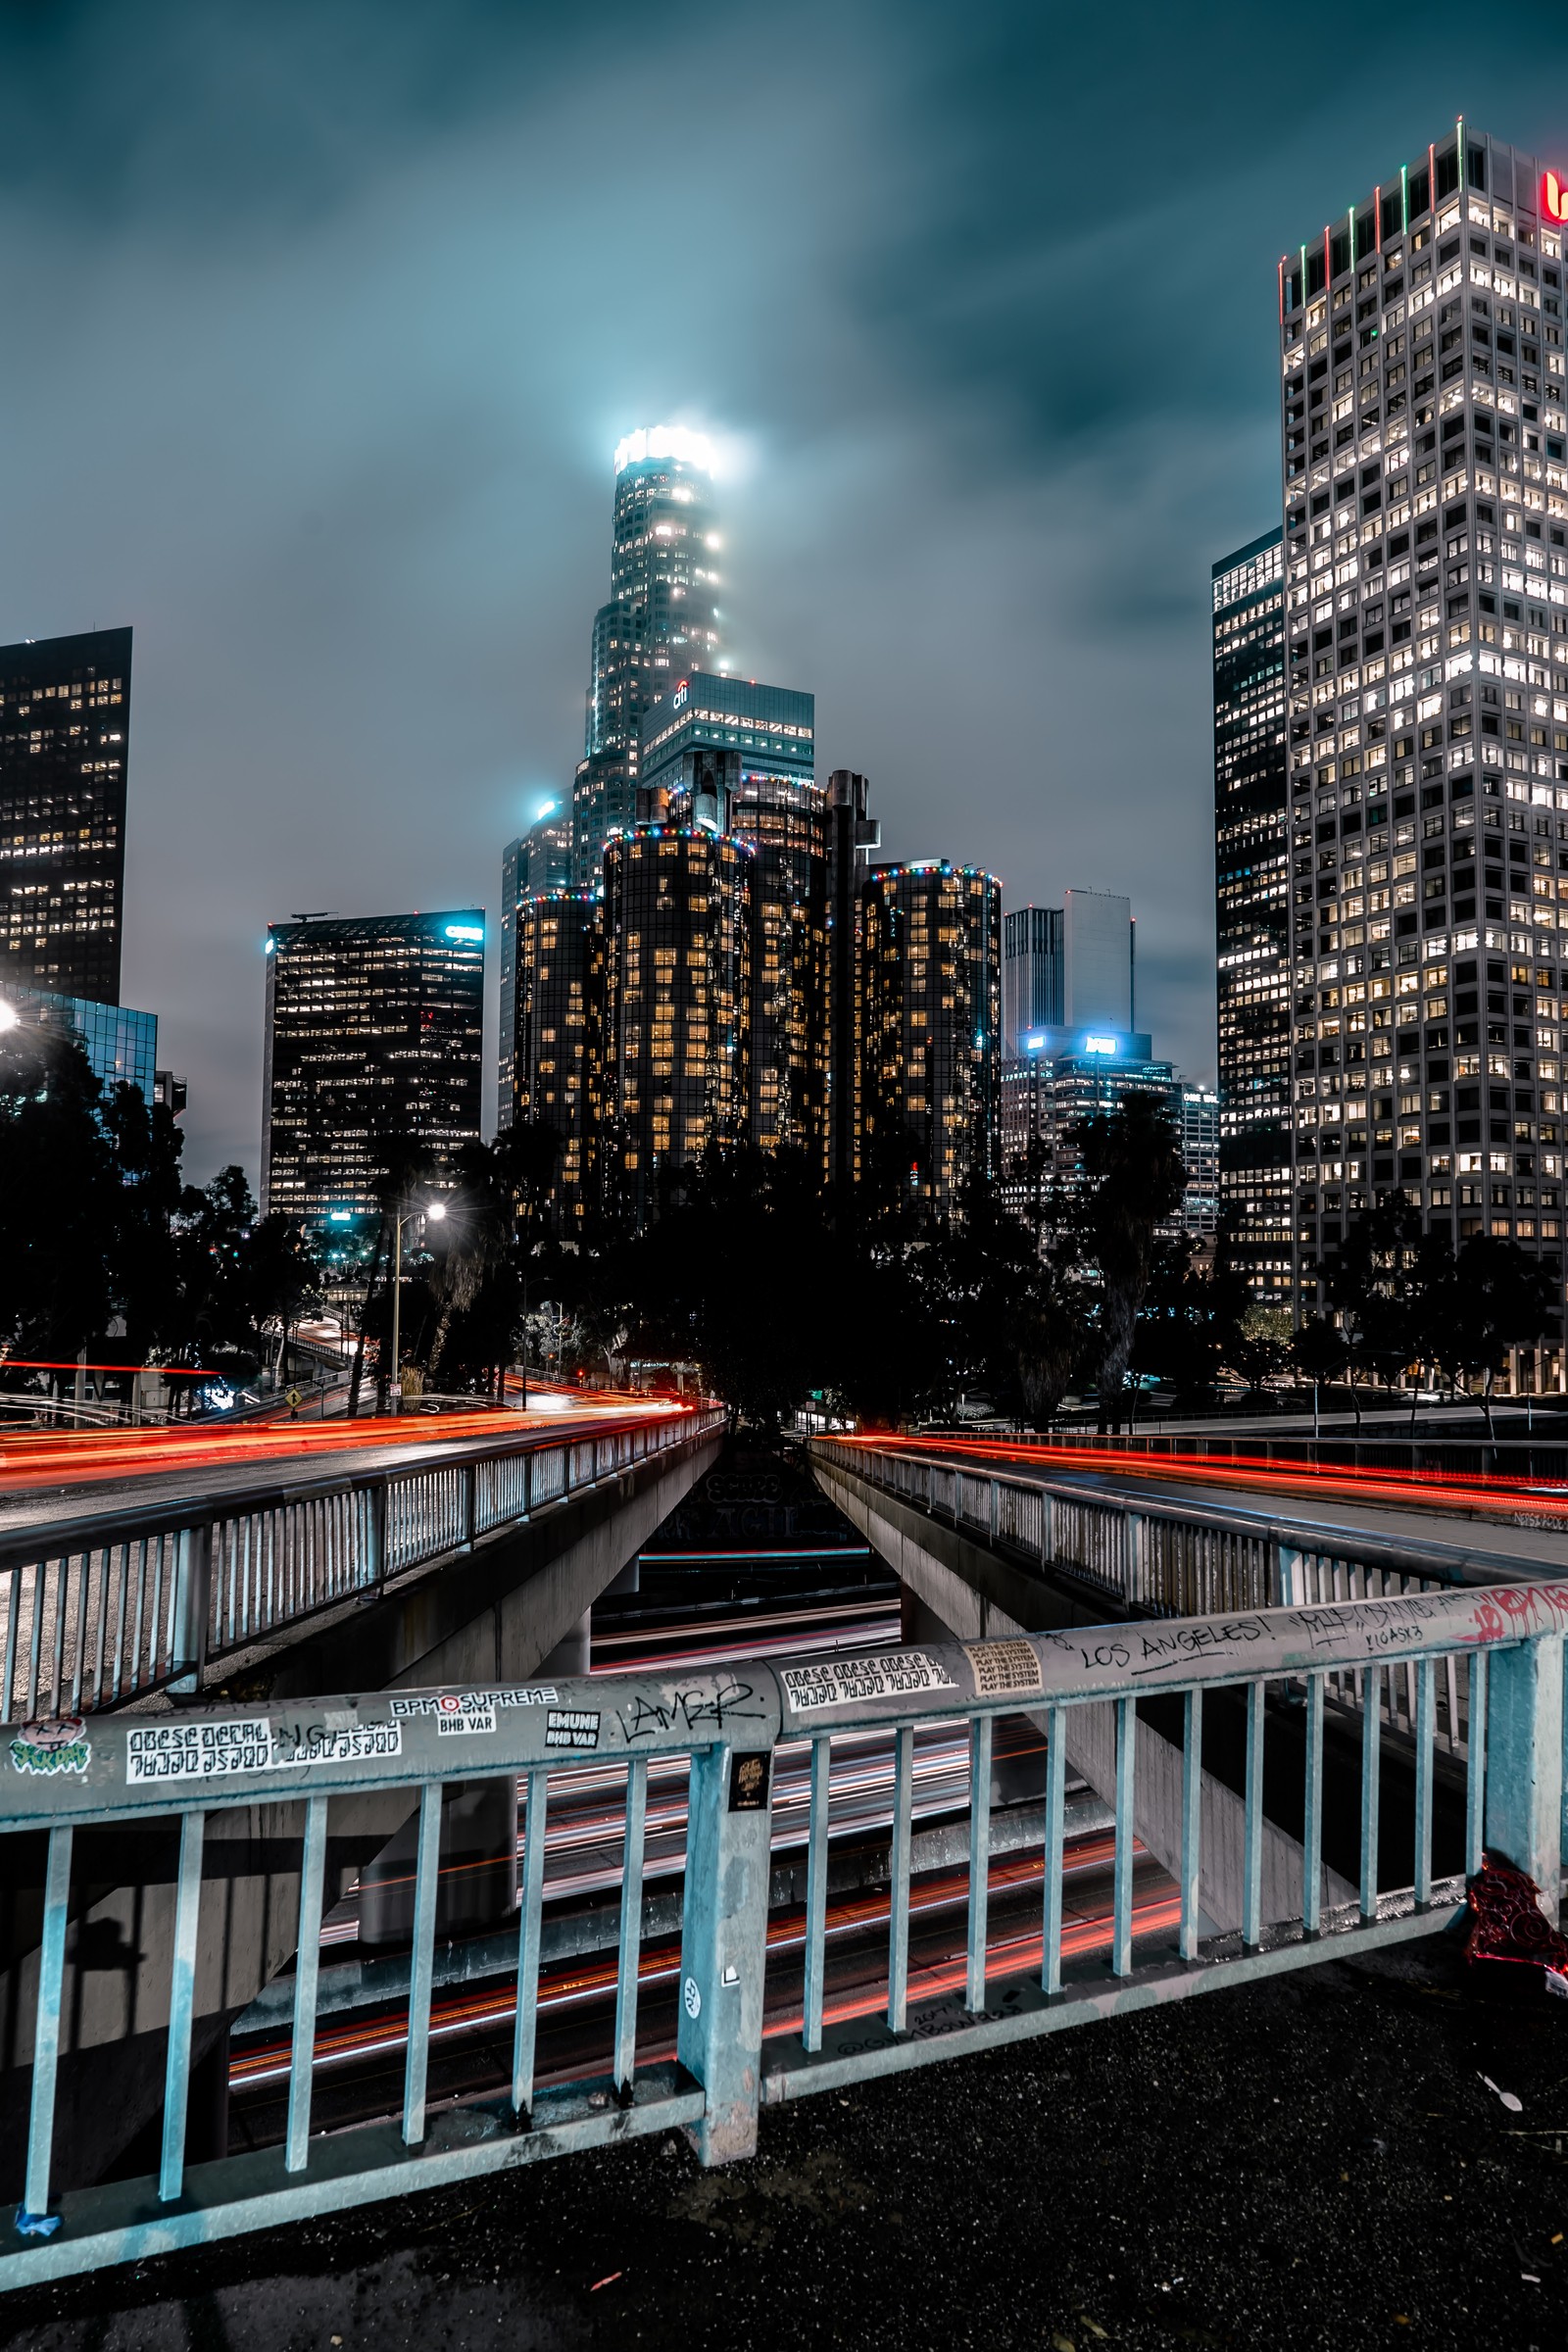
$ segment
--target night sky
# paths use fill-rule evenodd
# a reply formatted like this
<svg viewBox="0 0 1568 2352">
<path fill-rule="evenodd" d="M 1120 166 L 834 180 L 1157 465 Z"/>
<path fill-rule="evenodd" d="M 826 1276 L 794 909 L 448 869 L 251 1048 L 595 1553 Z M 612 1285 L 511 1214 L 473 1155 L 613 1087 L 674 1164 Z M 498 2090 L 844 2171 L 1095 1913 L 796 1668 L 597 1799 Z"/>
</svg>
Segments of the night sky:
<svg viewBox="0 0 1568 2352">
<path fill-rule="evenodd" d="M 305 907 L 361 913 L 498 902 L 501 845 L 568 781 L 580 749 L 592 612 L 607 593 L 612 445 L 634 425 L 676 420 L 713 432 L 723 451 L 727 643 L 742 673 L 817 693 L 819 763 L 866 770 L 888 852 L 988 863 L 1013 906 L 1077 885 L 1129 892 L 1139 920 L 1139 1020 L 1191 1074 L 1213 1078 L 1208 583 L 1211 561 L 1277 521 L 1275 261 L 1464 113 L 1477 126 L 1568 164 L 1568 20 L 1559 6 L 1393 8 L 1323 25 L 1308 63 L 1266 8 L 875 6 L 540 10 L 462 1 L 239 7 L 139 4 L 0 12 L 1 641 L 128 622 L 136 628 L 124 999 L 161 1014 L 161 1060 L 190 1077 L 186 1169 L 199 1180 L 231 1158 L 258 1170 L 265 924 Z"/>
</svg>

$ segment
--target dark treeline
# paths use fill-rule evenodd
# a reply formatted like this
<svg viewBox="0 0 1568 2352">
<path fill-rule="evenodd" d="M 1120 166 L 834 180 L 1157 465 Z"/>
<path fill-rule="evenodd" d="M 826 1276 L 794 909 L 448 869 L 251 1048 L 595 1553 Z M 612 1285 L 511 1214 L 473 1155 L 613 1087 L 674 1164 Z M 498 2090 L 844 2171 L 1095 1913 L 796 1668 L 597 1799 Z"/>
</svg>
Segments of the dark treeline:
<svg viewBox="0 0 1568 2352">
<path fill-rule="evenodd" d="M 823 1187 L 804 1156 L 721 1145 L 662 1180 L 658 1214 L 639 1232 L 608 1221 L 565 1236 L 556 1209 L 557 1136 L 530 1122 L 462 1151 L 446 1175 L 443 1223 L 406 1222 L 400 1352 L 427 1391 L 499 1394 L 503 1370 L 526 1356 L 571 1375 L 613 1376 L 631 1362 L 699 1365 L 705 1383 L 758 1425 L 777 1424 L 808 1400 L 875 1427 L 948 1416 L 968 1396 L 1029 1425 L 1046 1426 L 1071 1392 L 1096 1391 L 1102 1427 L 1125 1421 L 1136 1383 L 1157 1378 L 1179 1406 L 1201 1407 L 1225 1374 L 1258 1389 L 1276 1374 L 1396 1386 L 1412 1366 L 1430 1367 L 1452 1385 L 1490 1384 L 1511 1346 L 1536 1342 L 1556 1306 L 1551 1285 L 1513 1244 L 1475 1236 L 1456 1252 L 1395 1200 L 1361 1217 L 1323 1270 L 1330 1311 L 1292 1332 L 1288 1316 L 1258 1308 L 1220 1244 L 1209 1266 L 1172 1226 L 1184 1181 L 1175 1130 L 1152 1099 L 1137 1095 L 1073 1138 L 1082 1180 L 1062 1191 L 1042 1180 L 1022 1216 L 972 1187 L 961 1219 L 932 1226 L 907 1189 L 908 1153 L 888 1149 L 845 1200 Z M 229 1167 L 203 1190 L 180 1183 L 178 1130 L 133 1089 L 100 1090 L 76 1045 L 16 1030 L 0 1038 L 0 1340 L 12 1357 L 209 1364 L 247 1378 L 327 1294 L 354 1300 L 355 1377 L 389 1375 L 395 1226 L 431 1196 L 432 1168 L 416 1152 L 386 1148 L 379 1218 L 327 1263 L 284 1218 L 259 1219 L 241 1169 Z"/>
<path fill-rule="evenodd" d="M 180 1179 L 181 1135 L 165 1107 L 150 1108 L 135 1087 L 102 1088 L 76 1040 L 48 1031 L 15 1028 L 0 1034 L 0 1345 L 8 1357 L 70 1364 L 84 1350 L 94 1363 L 206 1365 L 235 1379 L 252 1378 L 270 1351 L 317 1292 L 317 1268 L 286 1219 L 261 1219 L 241 1167 L 227 1167 L 204 1189 L 185 1186 Z M 40 1385 L 15 1370 L 3 1377 L 11 1388 Z"/>
</svg>

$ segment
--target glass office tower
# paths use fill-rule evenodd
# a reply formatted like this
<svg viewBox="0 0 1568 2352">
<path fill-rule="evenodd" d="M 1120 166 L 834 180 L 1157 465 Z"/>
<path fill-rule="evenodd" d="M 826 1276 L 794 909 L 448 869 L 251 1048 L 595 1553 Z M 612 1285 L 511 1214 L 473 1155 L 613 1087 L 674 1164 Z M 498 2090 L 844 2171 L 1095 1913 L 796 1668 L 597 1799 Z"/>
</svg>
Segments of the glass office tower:
<svg viewBox="0 0 1568 2352">
<path fill-rule="evenodd" d="M 605 1015 L 604 1152 L 606 1199 L 612 1212 L 638 1226 L 659 1212 L 663 1182 L 715 1142 L 743 1140 L 750 1093 L 751 853 L 731 838 L 704 831 L 646 825 L 610 841 L 604 859 Z"/>
<path fill-rule="evenodd" d="M 560 802 L 547 805 L 525 833 L 504 848 L 500 931 L 500 1016 L 498 1040 L 498 1128 L 511 1123 L 515 1086 L 514 1055 L 517 1027 L 518 945 L 519 911 L 525 903 L 567 890 L 571 882 L 573 823 L 570 806 Z"/>
<path fill-rule="evenodd" d="M 411 1160 L 427 1164 L 432 1181 L 445 1182 L 457 1150 L 480 1136 L 484 942 L 482 909 L 353 919 L 315 918 L 270 925 L 269 929 L 262 1210 L 294 1216 L 310 1230 L 377 1212 L 382 1179 Z"/>
<path fill-rule="evenodd" d="M 874 866 L 862 889 L 862 1103 L 861 1171 L 886 1189 L 894 1180 L 917 1223 L 930 1225 L 961 1216 L 969 1181 L 990 1182 L 999 1172 L 998 1094 L 1001 1063 L 1001 887 L 995 876 L 942 860 Z"/>
<path fill-rule="evenodd" d="M 1004 914 L 1003 928 L 1003 1017 L 1004 1056 L 1009 1060 L 1021 1054 L 1020 1040 L 1049 1025 L 1059 1025 L 1063 1019 L 1063 909 L 1030 905 Z"/>
<path fill-rule="evenodd" d="M 129 627 L 24 642 L 0 649 L 0 980 L 65 997 L 116 1005 L 120 997 L 131 643 Z"/>
<path fill-rule="evenodd" d="M 1560 1276 L 1563 1147 L 1560 1049 L 1568 885 L 1568 419 L 1564 410 L 1562 184 L 1541 161 L 1459 124 L 1397 168 L 1279 265 L 1289 706 L 1295 1115 L 1301 1301 L 1313 1300 L 1313 1262 L 1360 1206 L 1398 1188 L 1441 1232 L 1507 1236 Z M 1525 1384 L 1561 1385 L 1561 1330 L 1547 1331 L 1517 1366 Z"/>
<path fill-rule="evenodd" d="M 504 1003 L 502 1015 L 513 1023 L 502 1048 L 512 1086 L 502 1104 L 502 1126 L 533 1119 L 555 1130 L 561 1145 L 554 1189 L 564 1233 L 570 1238 L 598 1204 L 598 1150 L 601 1135 L 605 954 L 598 903 L 593 894 L 561 892 L 522 899 L 514 908 L 514 983 L 510 1006 Z"/>
<path fill-rule="evenodd" d="M 137 1009 L 0 982 L 0 998 L 11 1007 L 19 1027 L 69 1033 L 81 1044 L 93 1072 L 109 1093 L 122 1084 L 137 1087 L 150 1107 L 162 1100 L 156 1063 L 158 1016 Z"/>
<path fill-rule="evenodd" d="M 814 697 L 808 693 L 694 670 L 652 706 L 641 723 L 640 808 L 655 817 L 700 769 L 723 768 L 722 808 L 680 801 L 679 822 L 710 822 L 746 844 L 751 853 L 750 1095 L 747 1115 L 748 1139 L 763 1150 L 799 1149 L 822 1177 L 827 1171 L 828 1028 L 828 795 L 814 780 Z"/>
<path fill-rule="evenodd" d="M 1283 532 L 1277 528 L 1214 564 L 1212 585 L 1220 1193 L 1231 1259 L 1261 1305 L 1289 1308 L 1295 1299 L 1292 1196 L 1290 896 L 1287 778 Z"/>
</svg>

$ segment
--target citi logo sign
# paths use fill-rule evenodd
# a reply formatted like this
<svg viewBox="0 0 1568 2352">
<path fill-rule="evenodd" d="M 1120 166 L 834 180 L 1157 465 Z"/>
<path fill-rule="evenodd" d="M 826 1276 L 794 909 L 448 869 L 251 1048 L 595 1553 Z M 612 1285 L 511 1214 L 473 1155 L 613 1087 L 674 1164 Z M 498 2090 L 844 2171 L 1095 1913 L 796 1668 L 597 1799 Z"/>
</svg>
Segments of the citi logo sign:
<svg viewBox="0 0 1568 2352">
<path fill-rule="evenodd" d="M 1558 223 L 1568 222 L 1568 190 L 1557 173 L 1548 171 L 1544 175 L 1542 187 L 1542 211 L 1546 218 Z"/>
</svg>

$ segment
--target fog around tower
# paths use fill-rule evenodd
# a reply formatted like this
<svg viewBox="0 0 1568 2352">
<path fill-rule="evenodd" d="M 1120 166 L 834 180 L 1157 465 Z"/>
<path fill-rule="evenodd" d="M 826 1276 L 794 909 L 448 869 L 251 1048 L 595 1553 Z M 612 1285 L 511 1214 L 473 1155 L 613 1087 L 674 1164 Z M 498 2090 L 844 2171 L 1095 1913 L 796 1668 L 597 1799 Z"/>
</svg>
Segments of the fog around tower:
<svg viewBox="0 0 1568 2352">
<path fill-rule="evenodd" d="M 625 434 L 663 421 L 714 436 L 726 650 L 735 672 L 816 693 L 819 764 L 867 771 L 889 855 L 952 855 L 1000 871 L 1009 906 L 1076 885 L 1130 894 L 1139 919 L 1139 1021 L 1193 1077 L 1213 1077 L 1208 581 L 1211 561 L 1278 520 L 1273 269 L 1282 244 L 1366 187 L 1447 111 L 1568 162 L 1568 134 L 1546 101 L 1568 43 L 1560 11 L 1516 9 L 1506 44 L 1477 44 L 1472 11 L 1395 7 L 1361 35 L 1355 80 L 1301 82 L 1288 27 L 1244 5 L 1192 10 L 886 7 L 556 12 L 464 0 L 378 12 L 360 0 L 257 10 L 155 0 L 133 11 L 84 4 L 0 19 L 0 261 L 10 331 L 0 392 L 5 507 L 0 633 L 7 640 L 128 622 L 136 628 L 123 996 L 161 1014 L 160 1061 L 189 1075 L 188 1170 L 258 1159 L 265 924 L 306 906 L 361 913 L 499 902 L 501 846 L 569 783 L 581 748 L 592 616 L 607 597 L 612 452 Z"/>
</svg>

